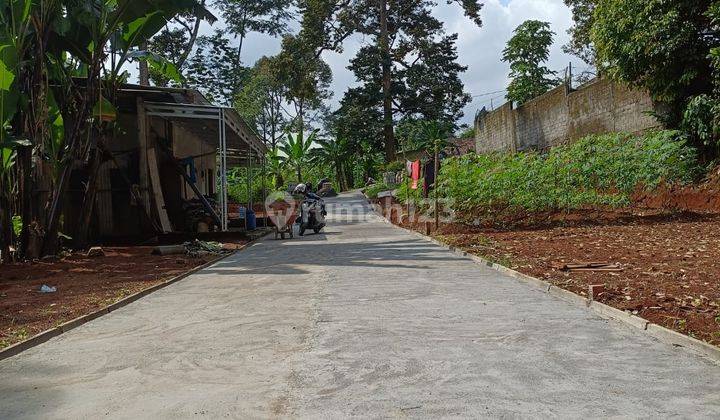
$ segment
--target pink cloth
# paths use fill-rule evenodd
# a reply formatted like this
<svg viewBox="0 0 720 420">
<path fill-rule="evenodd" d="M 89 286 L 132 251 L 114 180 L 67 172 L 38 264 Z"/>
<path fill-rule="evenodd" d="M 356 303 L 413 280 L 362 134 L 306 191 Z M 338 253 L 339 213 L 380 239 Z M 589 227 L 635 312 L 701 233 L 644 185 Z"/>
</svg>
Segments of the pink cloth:
<svg viewBox="0 0 720 420">
<path fill-rule="evenodd" d="M 419 160 L 412 162 L 411 167 L 411 177 L 412 181 L 411 188 L 413 189 L 417 189 L 418 187 L 418 181 L 420 178 L 420 169 L 421 165 Z"/>
</svg>

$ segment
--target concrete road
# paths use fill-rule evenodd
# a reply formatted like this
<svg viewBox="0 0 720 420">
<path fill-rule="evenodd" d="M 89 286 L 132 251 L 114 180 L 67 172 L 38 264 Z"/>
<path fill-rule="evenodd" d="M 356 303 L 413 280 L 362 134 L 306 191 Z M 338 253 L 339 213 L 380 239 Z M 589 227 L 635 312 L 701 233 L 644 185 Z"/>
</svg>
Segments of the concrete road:
<svg viewBox="0 0 720 420">
<path fill-rule="evenodd" d="M 643 335 L 448 252 L 371 216 L 358 194 L 339 197 L 326 233 L 283 241 L 269 239 L 184 280 L 12 358 L 0 362 L 0 418 L 56 418 L 79 419 L 116 418 L 342 418 L 354 416 L 375 418 L 500 417 L 720 417 L 720 367 L 708 360 Z"/>
</svg>

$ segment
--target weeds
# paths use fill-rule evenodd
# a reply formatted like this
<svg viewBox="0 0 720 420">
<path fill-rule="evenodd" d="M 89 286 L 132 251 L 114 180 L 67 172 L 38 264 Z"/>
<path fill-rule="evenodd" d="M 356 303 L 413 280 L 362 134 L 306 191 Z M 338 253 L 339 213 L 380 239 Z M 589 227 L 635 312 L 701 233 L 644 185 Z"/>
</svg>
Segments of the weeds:
<svg viewBox="0 0 720 420">
<path fill-rule="evenodd" d="M 638 189 L 651 190 L 663 183 L 690 183 L 702 172 L 697 160 L 697 152 L 675 131 L 655 131 L 639 137 L 622 133 L 588 136 L 575 143 L 554 148 L 547 153 L 527 152 L 478 155 L 472 154 L 445 160 L 440 175 L 440 192 L 455 202 L 456 210 L 469 211 L 476 214 L 509 215 L 520 213 L 578 209 L 590 206 L 602 206 L 619 207 L 629 204 L 631 194 Z"/>
</svg>

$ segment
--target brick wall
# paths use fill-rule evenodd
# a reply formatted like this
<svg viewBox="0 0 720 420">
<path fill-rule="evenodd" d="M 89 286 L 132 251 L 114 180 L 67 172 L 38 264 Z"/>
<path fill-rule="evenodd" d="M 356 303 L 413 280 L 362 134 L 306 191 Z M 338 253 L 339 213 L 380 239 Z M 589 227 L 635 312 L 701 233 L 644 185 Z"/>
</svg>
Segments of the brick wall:
<svg viewBox="0 0 720 420">
<path fill-rule="evenodd" d="M 510 102 L 491 112 L 480 112 L 475 120 L 476 136 L 476 148 L 479 153 L 498 151 L 514 151 L 532 149 L 544 149 L 561 144 L 574 141 L 587 135 L 616 131 L 639 132 L 659 126 L 658 122 L 646 112 L 652 111 L 652 103 L 648 94 L 641 91 L 631 90 L 624 86 L 605 79 L 597 79 L 570 93 L 564 84 L 514 109 Z"/>
</svg>

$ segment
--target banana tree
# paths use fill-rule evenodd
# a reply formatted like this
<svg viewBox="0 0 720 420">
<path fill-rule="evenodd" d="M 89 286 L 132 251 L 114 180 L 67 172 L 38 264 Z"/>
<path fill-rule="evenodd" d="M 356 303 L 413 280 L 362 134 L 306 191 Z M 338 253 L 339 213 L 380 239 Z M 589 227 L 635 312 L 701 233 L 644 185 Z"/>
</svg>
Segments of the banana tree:
<svg viewBox="0 0 720 420">
<path fill-rule="evenodd" d="M 297 182 L 299 183 L 303 182 L 302 177 L 302 167 L 310 163 L 311 157 L 310 150 L 317 137 L 317 132 L 313 131 L 305 140 L 303 132 L 300 132 L 294 135 L 288 132 L 287 134 L 285 143 L 280 146 L 280 151 L 285 155 L 280 158 L 286 165 L 290 166 L 295 170 L 297 177 Z"/>
<path fill-rule="evenodd" d="M 16 162 L 17 149 L 21 147 L 29 146 L 30 142 L 13 138 L 6 132 L 6 125 L 0 128 L 3 138 L 0 142 L 0 262 L 6 261 L 9 256 L 9 249 L 14 237 L 14 231 L 12 221 L 12 202 L 16 187 L 13 178 L 13 168 Z"/>
<path fill-rule="evenodd" d="M 114 107 L 116 92 L 125 77 L 123 67 L 130 59 L 147 60 L 150 64 L 159 66 L 173 79 L 180 75 L 173 66 L 137 49 L 176 15 L 197 9 L 198 3 L 194 0 L 156 0 L 152 1 L 126 0 L 108 1 L 97 0 L 88 2 L 73 2 L 65 7 L 65 24 L 55 28 L 56 43 L 50 49 L 59 64 L 68 54 L 78 59 L 87 74 L 80 84 L 66 66 L 60 66 L 58 74 L 59 88 L 55 95 L 59 100 L 65 127 L 63 147 L 57 157 L 61 167 L 57 180 L 52 191 L 46 223 L 46 235 L 43 248 L 45 254 L 55 254 L 61 210 L 61 201 L 67 189 L 74 162 L 79 159 L 85 161 L 93 149 L 91 168 L 91 177 L 82 209 L 81 236 L 85 237 L 94 204 L 95 180 L 103 146 L 96 142 L 104 142 L 108 130 L 112 131 L 111 127 L 103 127 L 117 112 Z"/>
<path fill-rule="evenodd" d="M 284 184 L 283 171 L 285 168 L 285 164 L 282 156 L 278 147 L 274 147 L 267 152 L 266 158 L 267 168 L 272 175 L 274 179 L 274 185 L 275 189 L 279 189 L 283 187 Z"/>
<path fill-rule="evenodd" d="M 345 173 L 348 160 L 350 156 L 349 144 L 344 138 L 339 138 L 334 140 L 319 139 L 317 142 L 320 147 L 312 150 L 313 161 L 330 167 L 334 169 L 338 185 L 342 191 L 347 188 Z"/>
</svg>

